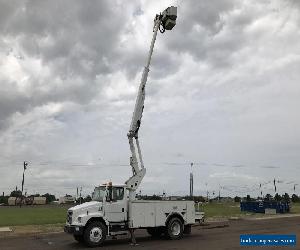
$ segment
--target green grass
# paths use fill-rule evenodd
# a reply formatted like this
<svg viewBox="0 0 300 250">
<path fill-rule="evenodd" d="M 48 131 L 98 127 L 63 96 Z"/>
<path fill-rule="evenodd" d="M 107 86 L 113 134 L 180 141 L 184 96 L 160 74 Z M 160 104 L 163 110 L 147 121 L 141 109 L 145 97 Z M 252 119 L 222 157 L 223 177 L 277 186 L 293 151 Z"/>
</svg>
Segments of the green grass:
<svg viewBox="0 0 300 250">
<path fill-rule="evenodd" d="M 233 203 L 215 203 L 203 204 L 202 209 L 205 213 L 206 218 L 211 217 L 232 217 L 239 216 L 239 217 L 247 215 L 252 215 L 252 213 L 246 212 L 241 212 L 240 209 L 239 203 Z M 296 213 L 300 214 L 300 203 L 292 203 L 291 206 L 291 213 Z M 263 214 L 257 214 L 253 213 L 253 215 L 259 216 L 263 216 Z"/>
<path fill-rule="evenodd" d="M 24 206 L 20 208 L 18 207 L 0 207 L 0 226 L 7 226 L 30 225 L 37 225 L 54 224 L 65 223 L 67 210 L 69 208 L 65 206 Z M 240 217 L 245 215 L 246 213 L 240 211 L 239 203 L 210 203 L 208 204 L 204 204 L 201 208 L 205 213 L 205 218 L 216 217 L 232 217 L 236 216 Z M 300 213 L 300 203 L 293 203 L 291 211 L 293 213 Z M 263 216 L 263 214 L 260 215 Z"/>
<path fill-rule="evenodd" d="M 244 213 L 241 213 L 239 203 L 209 203 L 203 205 L 203 210 L 205 213 L 205 217 L 226 217 L 242 215 Z"/>
<path fill-rule="evenodd" d="M 291 211 L 291 213 L 299 213 L 300 215 L 300 203 L 292 203 L 291 206 L 292 206 Z"/>
<path fill-rule="evenodd" d="M 64 223 L 66 219 L 66 215 L 68 207 L 62 206 L 33 206 L 35 207 L 29 206 L 24 206 L 22 207 L 0 207 L 0 226 L 4 226 L 27 225 L 38 225 L 49 224 Z"/>
</svg>

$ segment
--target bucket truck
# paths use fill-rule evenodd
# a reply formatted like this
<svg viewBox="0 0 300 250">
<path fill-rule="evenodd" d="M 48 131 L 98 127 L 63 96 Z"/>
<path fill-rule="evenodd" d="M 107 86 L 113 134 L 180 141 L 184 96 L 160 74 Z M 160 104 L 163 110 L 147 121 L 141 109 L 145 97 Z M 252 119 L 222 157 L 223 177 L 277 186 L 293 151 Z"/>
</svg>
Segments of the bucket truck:
<svg viewBox="0 0 300 250">
<path fill-rule="evenodd" d="M 114 185 L 110 182 L 95 188 L 92 197 L 93 201 L 72 207 L 67 212 L 67 220 L 64 228 L 65 232 L 72 234 L 77 241 L 84 242 L 91 247 L 101 245 L 107 237 L 116 237 L 116 236 L 130 233 L 132 242 L 135 244 L 134 230 L 140 228 L 146 229 L 151 236 L 156 237 L 160 236 L 164 234 L 170 239 L 180 239 L 184 233 L 191 233 L 191 225 L 203 219 L 203 213 L 195 212 L 195 205 L 193 201 L 167 201 L 161 200 L 157 201 L 141 200 L 136 199 L 136 191 L 140 185 L 146 172 L 143 161 L 138 135 L 144 107 L 145 94 L 145 90 L 149 69 L 151 59 L 158 30 L 162 33 L 173 28 L 176 24 L 177 12 L 177 7 L 171 6 L 156 16 L 154 20 L 153 35 L 148 56 L 140 84 L 129 131 L 127 135 L 131 152 L 130 163 L 132 171 L 132 176 L 122 185 Z"/>
</svg>

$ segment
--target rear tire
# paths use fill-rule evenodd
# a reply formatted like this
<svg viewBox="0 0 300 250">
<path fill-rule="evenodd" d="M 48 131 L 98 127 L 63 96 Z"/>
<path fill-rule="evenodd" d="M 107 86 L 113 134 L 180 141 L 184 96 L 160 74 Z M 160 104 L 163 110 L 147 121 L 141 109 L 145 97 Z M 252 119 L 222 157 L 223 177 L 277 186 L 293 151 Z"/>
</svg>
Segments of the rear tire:
<svg viewBox="0 0 300 250">
<path fill-rule="evenodd" d="M 95 221 L 97 222 L 91 222 L 86 228 L 83 235 L 84 239 L 84 243 L 85 242 L 87 246 L 92 247 L 101 246 L 104 241 L 106 237 L 107 231 L 106 226 L 101 222 Z"/>
<path fill-rule="evenodd" d="M 182 238 L 183 234 L 183 224 L 182 222 L 179 218 L 175 217 L 171 219 L 170 219 L 167 225 L 166 232 L 168 238 L 172 240 L 177 240 Z"/>
</svg>

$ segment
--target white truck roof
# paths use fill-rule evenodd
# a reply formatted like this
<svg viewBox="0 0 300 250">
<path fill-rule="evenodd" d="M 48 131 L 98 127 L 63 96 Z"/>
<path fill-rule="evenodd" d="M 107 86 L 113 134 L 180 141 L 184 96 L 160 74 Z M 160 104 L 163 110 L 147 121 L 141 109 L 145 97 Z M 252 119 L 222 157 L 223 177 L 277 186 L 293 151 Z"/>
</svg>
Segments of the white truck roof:
<svg viewBox="0 0 300 250">
<path fill-rule="evenodd" d="M 126 187 L 126 185 L 124 184 L 116 184 L 112 183 L 112 186 L 115 187 Z M 103 184 L 99 185 L 99 187 L 105 187 L 109 185 L 110 184 Z"/>
</svg>

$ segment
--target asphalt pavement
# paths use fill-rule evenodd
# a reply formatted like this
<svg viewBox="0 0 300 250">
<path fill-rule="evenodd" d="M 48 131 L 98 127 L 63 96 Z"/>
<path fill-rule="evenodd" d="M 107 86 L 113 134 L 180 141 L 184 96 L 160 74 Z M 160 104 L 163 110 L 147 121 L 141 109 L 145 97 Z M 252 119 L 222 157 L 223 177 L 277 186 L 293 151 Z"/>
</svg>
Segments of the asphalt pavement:
<svg viewBox="0 0 300 250">
<path fill-rule="evenodd" d="M 136 250 L 161 249 L 171 250 L 180 249 L 222 250 L 247 249 L 255 250 L 270 249 L 300 249 L 300 217 L 291 217 L 289 218 L 280 218 L 264 220 L 235 220 L 226 222 L 210 223 L 203 226 L 193 227 L 190 235 L 184 236 L 181 240 L 171 241 L 163 238 L 159 239 L 152 239 L 145 230 L 137 230 L 136 234 L 138 245 L 132 247 L 129 243 L 129 236 L 123 236 L 116 240 L 107 240 L 102 247 L 94 248 L 95 249 L 132 249 Z M 0 238 L 0 250 L 49 250 L 58 249 L 67 250 L 90 249 L 81 244 L 77 243 L 72 236 L 64 233 L 54 233 L 50 234 L 42 234 L 26 236 Z M 246 247 L 240 246 L 239 240 L 240 234 L 297 234 L 297 247 Z"/>
</svg>

